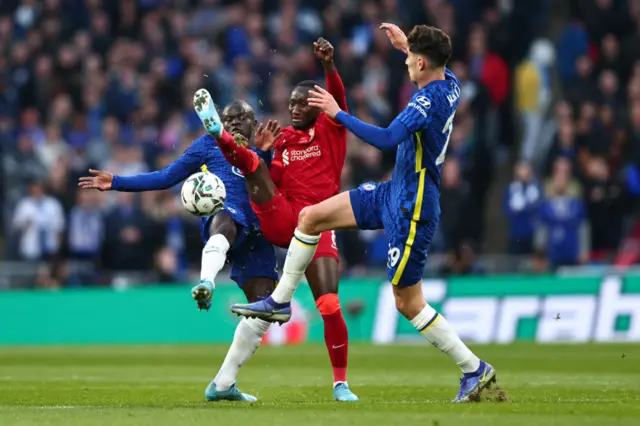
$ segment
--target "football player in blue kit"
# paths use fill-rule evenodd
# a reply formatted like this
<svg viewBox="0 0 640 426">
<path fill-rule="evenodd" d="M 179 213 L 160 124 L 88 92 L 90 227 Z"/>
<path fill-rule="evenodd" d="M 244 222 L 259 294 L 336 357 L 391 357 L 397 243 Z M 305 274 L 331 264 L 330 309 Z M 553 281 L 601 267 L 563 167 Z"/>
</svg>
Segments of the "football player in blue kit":
<svg viewBox="0 0 640 426">
<path fill-rule="evenodd" d="M 453 402 L 466 402 L 479 399 L 481 392 L 496 380 L 496 372 L 491 365 L 479 359 L 462 341 L 447 320 L 424 300 L 421 284 L 429 246 L 436 230 L 440 214 L 440 172 L 445 156 L 460 95 L 459 80 L 445 67 L 452 53 L 451 39 L 440 29 L 424 25 L 415 26 L 408 37 L 395 25 L 383 23 L 382 27 L 395 47 L 407 54 L 406 63 L 411 80 L 419 89 L 408 105 L 387 129 L 366 124 L 342 110 L 330 93 L 318 86 L 310 93 L 309 104 L 318 108 L 364 141 L 382 150 L 398 149 L 392 180 L 381 184 L 367 183 L 357 189 L 339 194 L 321 203 L 303 209 L 286 260 L 281 281 L 269 298 L 243 306 L 246 317 L 268 318 L 272 312 L 288 309 L 293 294 L 316 249 L 321 233 L 328 230 L 353 229 L 385 229 L 389 244 L 388 261 L 388 277 L 393 286 L 397 309 L 433 345 L 449 356 L 460 368 L 463 374 L 459 391 Z"/>
<path fill-rule="evenodd" d="M 227 260 L 232 264 L 231 277 L 241 288 L 250 302 L 255 302 L 269 295 L 274 289 L 278 276 L 276 256 L 273 246 L 262 236 L 257 218 L 250 205 L 243 175 L 229 164 L 210 135 L 205 134 L 194 141 L 190 147 L 177 160 L 161 170 L 133 176 L 118 176 L 106 171 L 89 170 L 92 176 L 80 178 L 79 187 L 86 189 L 110 190 L 132 192 L 163 190 L 182 182 L 191 175 L 200 171 L 215 173 L 224 183 L 227 194 L 223 209 L 216 214 L 202 219 L 201 234 L 205 245 L 202 253 L 201 282 L 192 289 L 192 294 L 197 303 L 199 309 L 209 310 L 215 286 L 215 278 Z M 260 319 L 244 319 L 238 324 L 232 344 L 220 370 L 205 392 L 205 397 L 210 400 L 256 401 L 255 397 L 240 392 L 236 385 L 236 376 L 240 368 L 257 350 L 271 323 Z M 280 128 L 277 122 L 271 122 L 266 126 L 260 125 L 256 132 L 256 122 L 253 109 L 244 101 L 234 101 L 225 107 L 221 117 L 225 127 L 233 134 L 240 134 L 247 140 L 252 140 L 258 147 L 271 146 L 280 135 Z M 269 164 L 273 153 L 252 147 Z"/>
</svg>

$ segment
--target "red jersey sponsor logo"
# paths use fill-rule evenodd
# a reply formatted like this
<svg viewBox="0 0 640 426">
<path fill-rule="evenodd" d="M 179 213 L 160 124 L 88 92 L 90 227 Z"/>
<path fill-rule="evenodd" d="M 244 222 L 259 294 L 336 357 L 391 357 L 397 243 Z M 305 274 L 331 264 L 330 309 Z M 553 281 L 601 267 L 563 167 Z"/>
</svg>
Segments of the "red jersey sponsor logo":
<svg viewBox="0 0 640 426">
<path fill-rule="evenodd" d="M 305 149 L 294 150 L 284 149 L 283 154 L 283 162 L 286 167 L 290 162 L 298 161 L 303 161 L 315 157 L 322 157 L 322 152 L 319 145 L 315 145 L 309 147 Z"/>
</svg>

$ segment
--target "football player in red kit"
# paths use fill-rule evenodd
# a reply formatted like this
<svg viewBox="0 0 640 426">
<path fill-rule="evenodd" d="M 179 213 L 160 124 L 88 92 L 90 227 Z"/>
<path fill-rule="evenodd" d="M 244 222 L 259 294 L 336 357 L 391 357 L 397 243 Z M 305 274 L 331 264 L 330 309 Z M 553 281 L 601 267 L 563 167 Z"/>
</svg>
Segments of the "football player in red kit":
<svg viewBox="0 0 640 426">
<path fill-rule="evenodd" d="M 260 222 L 262 232 L 268 241 L 285 249 L 294 237 L 300 211 L 305 207 L 319 203 L 339 193 L 341 175 L 346 153 L 347 134 L 344 127 L 308 104 L 308 92 L 318 83 L 311 81 L 303 81 L 295 86 L 289 99 L 289 109 L 292 125 L 281 130 L 276 122 L 271 122 L 257 131 L 266 143 L 261 148 L 268 151 L 274 143 L 275 153 L 270 169 L 254 152 L 247 148 L 238 135 L 232 135 L 224 129 L 210 94 L 202 88 L 194 96 L 194 106 L 207 132 L 215 138 L 220 149 L 231 165 L 237 167 L 244 175 L 252 206 Z M 358 401 L 357 397 L 349 388 L 346 379 L 348 348 L 348 333 L 337 296 L 339 276 L 338 251 L 333 230 L 320 235 L 317 241 L 294 240 L 300 244 L 317 245 L 316 254 L 305 274 L 309 283 L 319 311 L 324 321 L 326 346 L 329 352 L 334 374 L 333 393 L 335 399 L 341 401 Z M 327 40 L 320 38 L 314 44 L 315 55 L 321 62 L 324 69 L 327 89 L 335 98 L 342 109 L 346 110 L 346 95 L 344 86 L 333 61 L 334 48 Z M 270 321 L 286 322 L 291 314 L 290 308 L 280 309 L 275 308 Z M 242 314 L 242 305 L 234 305 L 233 311 Z"/>
</svg>

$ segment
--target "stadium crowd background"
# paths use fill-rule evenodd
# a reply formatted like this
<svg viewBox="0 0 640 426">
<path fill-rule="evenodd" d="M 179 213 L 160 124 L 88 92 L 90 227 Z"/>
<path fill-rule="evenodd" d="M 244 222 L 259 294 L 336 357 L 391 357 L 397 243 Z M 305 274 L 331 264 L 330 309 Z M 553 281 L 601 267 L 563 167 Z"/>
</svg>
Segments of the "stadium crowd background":
<svg viewBox="0 0 640 426">
<path fill-rule="evenodd" d="M 234 0 L 5 0 L 0 3 L 0 129 L 2 244 L 0 287 L 30 285 L 49 287 L 185 280 L 200 265 L 199 221 L 182 211 L 177 194 L 179 189 L 141 194 L 76 191 L 77 179 L 91 167 L 126 175 L 160 169 L 178 155 L 203 131 L 190 103 L 195 89 L 206 86 L 221 106 L 235 97 L 247 100 L 256 109 L 259 120 L 274 117 L 288 125 L 287 104 L 292 82 L 323 77 L 309 45 L 321 34 L 335 45 L 337 65 L 347 88 L 350 111 L 363 120 L 385 126 L 405 106 L 415 89 L 407 79 L 403 56 L 394 50 L 377 24 L 387 20 L 407 29 L 422 23 L 438 26 L 453 37 L 454 57 L 449 65 L 461 80 L 461 100 L 442 175 L 442 217 L 428 271 L 440 274 L 543 271 L 565 266 L 593 263 L 632 265 L 639 259 L 640 226 L 636 219 L 640 177 L 640 0 L 593 0 L 557 2 L 546 0 Z M 362 274 L 385 266 L 388 248 L 381 231 L 353 231 L 339 236 L 346 274 Z M 350 189 L 365 181 L 388 179 L 393 166 L 394 153 L 382 153 L 350 136 L 342 189 Z"/>
</svg>

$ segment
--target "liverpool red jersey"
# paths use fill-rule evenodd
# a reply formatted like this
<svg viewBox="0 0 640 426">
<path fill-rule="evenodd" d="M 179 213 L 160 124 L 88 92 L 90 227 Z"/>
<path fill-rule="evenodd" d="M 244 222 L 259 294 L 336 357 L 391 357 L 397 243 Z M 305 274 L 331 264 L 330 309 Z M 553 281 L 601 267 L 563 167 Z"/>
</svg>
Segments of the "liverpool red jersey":
<svg viewBox="0 0 640 426">
<path fill-rule="evenodd" d="M 322 113 L 311 127 L 305 130 L 297 130 L 290 126 L 284 129 L 282 138 L 275 144 L 275 154 L 271 165 L 272 175 L 276 184 L 286 198 L 296 204 L 311 205 L 321 202 L 339 193 L 341 176 L 346 154 L 347 132 L 345 128 Z M 346 110 L 346 99 L 345 90 L 338 73 L 335 72 L 326 76 L 327 89 L 334 97 L 342 109 Z"/>
</svg>

